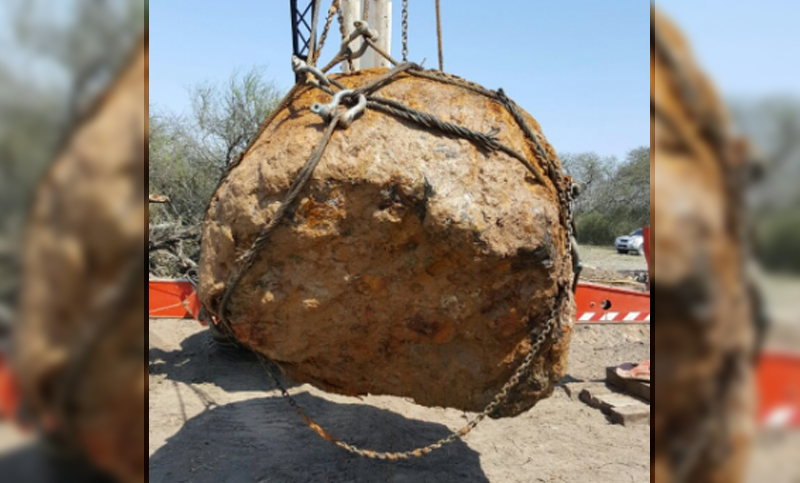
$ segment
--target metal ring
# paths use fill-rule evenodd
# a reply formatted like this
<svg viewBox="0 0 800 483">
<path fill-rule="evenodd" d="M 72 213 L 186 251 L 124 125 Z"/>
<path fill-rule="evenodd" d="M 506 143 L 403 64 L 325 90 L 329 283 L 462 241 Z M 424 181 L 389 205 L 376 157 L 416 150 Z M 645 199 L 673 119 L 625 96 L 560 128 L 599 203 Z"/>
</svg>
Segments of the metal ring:
<svg viewBox="0 0 800 483">
<path fill-rule="evenodd" d="M 347 96 L 352 96 L 355 92 L 351 89 L 345 89 L 336 93 L 329 104 L 315 103 L 310 108 L 311 112 L 320 116 L 327 121 L 331 120 L 333 115 L 342 101 Z M 350 124 L 355 117 L 363 108 L 356 110 L 362 103 L 360 97 L 358 104 L 349 110 L 343 117 L 348 117 L 349 121 L 342 125 L 346 127 Z M 366 106 L 366 97 L 363 102 L 364 106 Z M 352 115 L 349 114 L 353 111 Z"/>
<path fill-rule="evenodd" d="M 352 107 L 340 118 L 339 123 L 343 128 L 349 127 L 355 119 L 358 116 L 364 112 L 366 108 L 367 104 L 367 100 L 365 95 L 359 93 L 358 98 L 358 102 Z"/>
</svg>

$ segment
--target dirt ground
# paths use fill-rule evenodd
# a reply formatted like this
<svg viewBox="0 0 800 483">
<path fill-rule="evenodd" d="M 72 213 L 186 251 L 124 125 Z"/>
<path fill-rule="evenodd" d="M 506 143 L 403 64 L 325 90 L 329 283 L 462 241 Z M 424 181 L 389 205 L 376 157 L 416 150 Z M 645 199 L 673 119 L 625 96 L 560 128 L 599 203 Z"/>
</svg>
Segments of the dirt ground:
<svg viewBox="0 0 800 483">
<path fill-rule="evenodd" d="M 602 247 L 581 245 L 579 249 L 584 269 L 581 277 L 584 281 L 607 284 L 640 290 L 646 290 L 647 273 L 648 269 L 646 259 L 641 255 L 621 255 L 612 247 Z"/>
<path fill-rule="evenodd" d="M 518 418 L 486 421 L 464 440 L 418 461 L 396 464 L 357 459 L 316 437 L 279 395 L 262 367 L 256 361 L 216 348 L 202 328 L 193 322 L 168 320 L 149 321 L 150 402 L 149 449 L 151 482 L 442 482 L 643 482 L 649 480 L 649 424 L 626 428 L 610 424 L 602 414 L 567 396 L 563 388 Z M 319 422 L 346 441 L 373 449 L 399 451 L 435 441 L 464 424 L 468 415 L 456 410 L 424 408 L 403 399 L 391 397 L 350 398 L 327 394 L 305 384 L 290 390 Z M 624 327 L 582 327 L 577 329 L 571 351 L 568 381 L 602 379 L 605 365 L 650 358 L 650 326 Z"/>
<path fill-rule="evenodd" d="M 603 414 L 569 397 L 563 385 L 552 396 L 518 418 L 485 421 L 464 440 L 420 460 L 395 464 L 357 459 L 322 440 L 307 427 L 282 398 L 260 364 L 251 358 L 217 348 L 200 325 L 185 321 L 149 321 L 150 401 L 149 450 L 151 483 L 162 482 L 458 482 L 574 482 L 635 483 L 649 481 L 649 424 L 624 428 L 610 423 Z M 450 409 L 420 407 L 405 399 L 390 397 L 350 398 L 329 394 L 304 384 L 290 390 L 316 420 L 347 442 L 377 450 L 402 451 L 433 442 L 464 425 L 470 415 Z M 576 329 L 571 347 L 569 372 L 563 383 L 603 380 L 606 366 L 650 358 L 650 326 L 581 326 Z M 648 269 L 644 257 L 618 255 L 614 249 L 583 247 L 586 280 L 635 282 Z"/>
<path fill-rule="evenodd" d="M 625 255 L 618 254 L 616 250 L 612 247 L 607 247 L 580 245 L 579 250 L 582 261 L 586 269 L 593 270 L 603 269 L 604 270 L 625 273 L 637 271 L 647 271 L 647 264 L 644 256 L 631 254 Z"/>
<path fill-rule="evenodd" d="M 649 482 L 649 424 L 627 428 L 610 424 L 601 413 L 568 396 L 564 387 L 574 382 L 602 380 L 605 366 L 650 358 L 650 326 L 578 326 L 571 347 L 568 375 L 552 396 L 518 418 L 486 421 L 464 440 L 420 460 L 395 464 L 358 459 L 319 439 L 283 400 L 262 367 L 253 358 L 217 348 L 200 325 L 186 321 L 149 321 L 150 400 L 149 451 L 150 482 L 438 482 L 547 482 Z M 304 384 L 289 389 L 317 421 L 347 442 L 377 450 L 401 451 L 432 442 L 462 426 L 470 415 L 455 410 L 420 407 L 407 400 L 390 397 L 350 398 L 329 394 Z M 800 433 L 761 433 L 756 441 L 747 482 L 800 483 L 800 465 L 792 464 L 800 446 Z M 644 257 L 618 255 L 612 248 L 582 247 L 586 280 L 635 282 L 647 270 Z M 770 341 L 799 340 L 800 325 L 785 319 L 773 329 Z"/>
</svg>

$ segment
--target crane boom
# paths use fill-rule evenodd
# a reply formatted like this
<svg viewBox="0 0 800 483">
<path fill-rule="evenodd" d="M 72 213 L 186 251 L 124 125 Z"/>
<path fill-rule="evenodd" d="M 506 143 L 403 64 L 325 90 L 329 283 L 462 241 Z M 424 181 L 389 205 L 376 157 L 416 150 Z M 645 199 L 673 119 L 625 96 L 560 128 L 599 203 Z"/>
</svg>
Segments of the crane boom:
<svg viewBox="0 0 800 483">
<path fill-rule="evenodd" d="M 291 22 L 293 45 L 293 55 L 307 61 L 309 60 L 310 52 L 312 41 L 316 35 L 312 30 L 313 19 L 315 14 L 315 0 L 290 0 Z"/>
</svg>

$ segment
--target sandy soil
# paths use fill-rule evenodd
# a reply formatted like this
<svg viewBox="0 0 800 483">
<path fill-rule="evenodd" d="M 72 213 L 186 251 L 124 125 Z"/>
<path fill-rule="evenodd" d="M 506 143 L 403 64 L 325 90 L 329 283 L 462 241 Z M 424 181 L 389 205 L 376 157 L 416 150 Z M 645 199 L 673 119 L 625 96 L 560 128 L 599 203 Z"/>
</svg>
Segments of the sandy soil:
<svg viewBox="0 0 800 483">
<path fill-rule="evenodd" d="M 569 397 L 563 387 L 519 418 L 487 421 L 465 439 L 438 453 L 414 462 L 391 464 L 357 459 L 323 441 L 305 426 L 280 395 L 261 366 L 251 357 L 217 348 L 199 325 L 185 321 L 149 321 L 150 424 L 149 435 L 150 475 L 151 482 L 459 482 L 648 482 L 650 427 L 646 425 L 626 428 L 610 424 L 602 414 Z M 372 449 L 398 451 L 435 441 L 464 423 L 469 415 L 455 410 L 423 408 L 401 398 L 383 397 L 349 398 L 331 395 L 305 385 L 290 388 L 300 402 L 323 425 L 345 440 Z M 598 327 L 578 326 L 571 348 L 569 374 L 562 383 L 602 380 L 605 366 L 650 358 L 650 326 Z M 788 464 L 800 441 L 794 434 L 761 434 L 757 440 L 748 481 L 800 482 L 800 477 Z M 618 255 L 615 250 L 601 247 L 580 247 L 586 268 L 583 279 L 599 281 L 627 280 L 633 282 L 648 269 L 644 257 Z M 796 324 L 774 327 L 770 340 L 788 340 L 784 331 L 797 335 Z"/>
<path fill-rule="evenodd" d="M 646 290 L 647 273 L 648 269 L 646 259 L 640 255 L 620 255 L 614 248 L 580 245 L 579 251 L 584 267 L 581 277 L 582 280 L 590 282 L 613 285 L 638 290 Z"/>
<path fill-rule="evenodd" d="M 601 413 L 569 398 L 563 388 L 558 388 L 553 396 L 517 418 L 486 421 L 463 441 L 418 461 L 395 464 L 357 459 L 318 438 L 280 397 L 263 369 L 255 360 L 214 347 L 206 332 L 194 322 L 163 320 L 149 322 L 150 348 L 149 449 L 151 482 L 415 482 L 626 482 L 643 482 L 649 480 L 649 425 L 624 428 L 610 424 Z M 327 394 L 304 384 L 290 390 L 319 422 L 346 441 L 373 449 L 399 451 L 436 440 L 463 425 L 469 415 L 454 410 L 423 408 L 401 398 L 385 397 L 349 398 Z M 650 327 L 638 327 L 582 327 L 577 330 L 571 352 L 569 377 L 565 381 L 601 379 L 606 365 L 649 358 Z"/>
<path fill-rule="evenodd" d="M 765 482 L 776 483 L 800 483 L 800 464 L 796 463 L 800 453 L 800 432 L 796 431 L 770 432 L 765 431 L 756 438 L 746 481 L 750 483 L 761 483 Z"/>
<path fill-rule="evenodd" d="M 647 263 L 645 257 L 640 255 L 621 255 L 612 247 L 602 247 L 598 246 L 580 245 L 579 252 L 584 265 L 588 269 L 614 271 L 624 273 L 639 271 L 643 272 L 647 271 Z"/>
</svg>

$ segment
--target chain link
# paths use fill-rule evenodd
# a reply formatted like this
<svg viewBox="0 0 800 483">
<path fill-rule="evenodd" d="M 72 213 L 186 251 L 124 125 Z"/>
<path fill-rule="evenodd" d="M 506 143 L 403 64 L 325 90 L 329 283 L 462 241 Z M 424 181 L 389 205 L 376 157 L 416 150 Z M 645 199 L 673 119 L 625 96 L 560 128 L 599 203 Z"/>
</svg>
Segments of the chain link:
<svg viewBox="0 0 800 483">
<path fill-rule="evenodd" d="M 582 268 L 575 243 L 575 234 L 573 213 L 574 209 L 574 187 L 572 182 L 567 184 L 556 168 L 555 162 L 548 156 L 545 148 L 527 122 L 524 116 L 515 103 L 506 96 L 502 89 L 498 89 L 495 95 L 496 100 L 503 104 L 512 115 L 526 137 L 530 140 L 542 162 L 547 170 L 547 174 L 557 191 L 561 211 L 560 215 L 564 226 L 565 246 L 565 252 L 571 255 L 573 265 L 574 279 L 573 290 L 577 290 L 577 282 Z"/>
<path fill-rule="evenodd" d="M 279 369 L 272 363 L 259 354 L 259 360 L 291 407 L 297 412 L 307 425 L 321 437 L 348 452 L 357 456 L 377 460 L 397 461 L 423 457 L 452 443 L 467 436 L 474 429 L 486 418 L 507 402 L 510 392 L 519 385 L 523 377 L 530 372 L 532 365 L 547 339 L 553 332 L 559 317 L 560 308 L 564 301 L 566 291 L 560 290 L 546 323 L 538 334 L 531 334 L 531 346 L 529 351 L 514 373 L 483 411 L 461 428 L 452 432 L 447 436 L 429 445 L 402 452 L 381 452 L 362 449 L 342 441 L 316 423 L 291 395 L 283 384 L 279 375 Z"/>
<path fill-rule="evenodd" d="M 511 391 L 519 386 L 524 377 L 530 373 L 533 364 L 548 338 L 553 335 L 556 324 L 561 325 L 560 312 L 568 293 L 564 287 L 559 286 L 557 295 L 545 324 L 538 333 L 530 332 L 530 349 L 510 378 L 481 413 L 464 426 L 432 444 L 405 452 L 380 452 L 362 449 L 342 441 L 316 423 L 295 400 L 283 384 L 276 366 L 259 354 L 260 363 L 270 375 L 283 396 L 308 426 L 324 439 L 352 454 L 370 459 L 395 461 L 419 458 L 467 436 L 478 424 L 508 401 Z M 221 322 L 225 322 L 226 306 L 234 289 L 245 273 L 254 263 L 256 258 L 265 245 L 273 229 L 277 227 L 284 213 L 289 207 L 312 172 L 340 119 L 340 114 L 331 121 L 328 130 L 301 174 L 295 181 L 279 211 L 281 215 L 276 215 L 243 258 L 243 262 L 229 282 L 219 310 Z M 567 253 L 573 248 L 572 211 L 572 188 L 564 186 L 561 178 L 555 171 L 555 166 L 514 104 L 500 91 L 494 95 L 486 90 L 486 95 L 501 103 L 513 114 L 522 129 L 534 144 L 548 170 L 549 176 L 557 191 L 564 223 Z M 403 0 L 404 39 L 403 56 L 407 58 L 407 0 Z M 408 65 L 397 67 L 391 74 L 396 75 L 404 71 L 413 72 Z M 313 85 L 330 93 L 333 93 L 319 82 Z M 338 10 L 343 37 L 345 38 L 340 7 Z M 449 80 L 447 82 L 459 85 L 463 81 Z M 450 125 L 446 123 L 436 124 L 441 129 Z M 481 133 L 470 133 L 469 138 Z M 381 105 L 372 102 L 372 106 Z M 384 103 L 390 100 L 381 99 Z M 383 83 L 384 78 L 376 86 Z"/>
<path fill-rule="evenodd" d="M 407 62 L 408 60 L 408 0 L 403 0 L 402 7 L 402 58 L 403 62 Z"/>
<path fill-rule="evenodd" d="M 435 4 L 436 10 L 437 35 L 438 45 L 438 50 L 439 70 L 444 71 L 443 38 L 442 37 L 441 10 L 440 0 L 436 0 Z"/>
<path fill-rule="evenodd" d="M 319 40 L 317 48 L 309 65 L 315 66 L 320 56 L 331 27 L 333 19 L 340 7 L 340 0 L 333 0 L 328 12 L 324 28 Z"/>
</svg>

